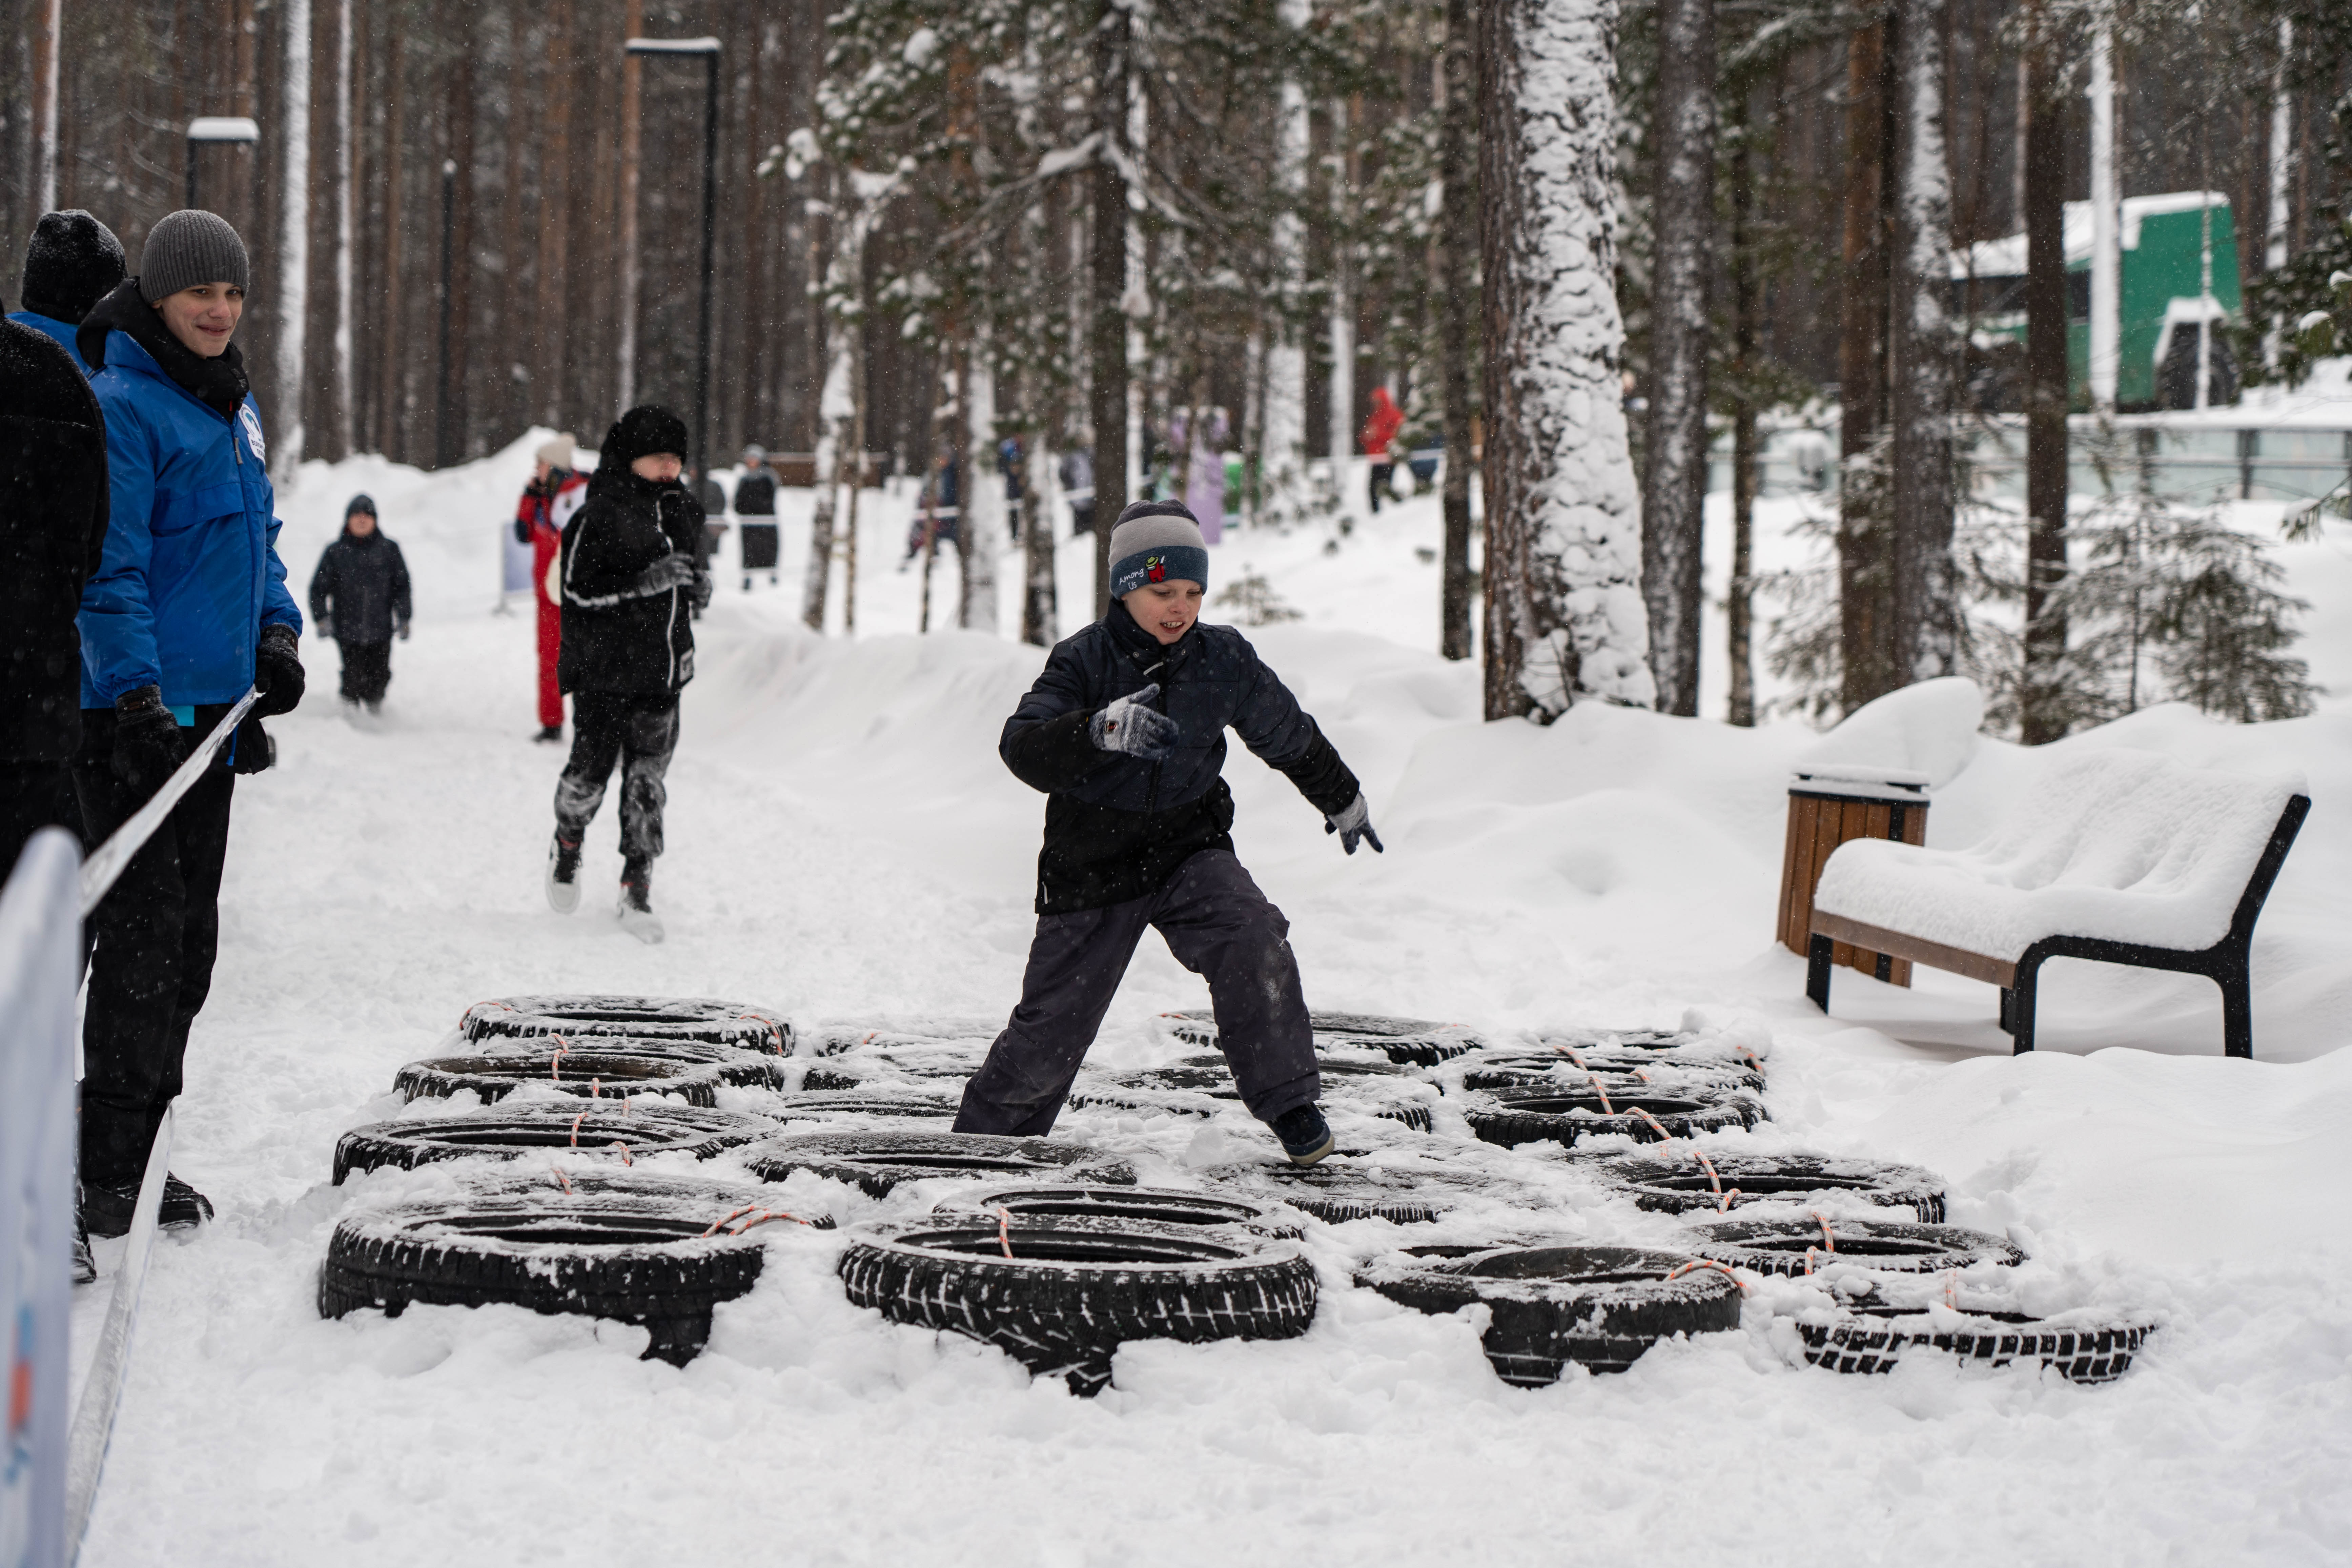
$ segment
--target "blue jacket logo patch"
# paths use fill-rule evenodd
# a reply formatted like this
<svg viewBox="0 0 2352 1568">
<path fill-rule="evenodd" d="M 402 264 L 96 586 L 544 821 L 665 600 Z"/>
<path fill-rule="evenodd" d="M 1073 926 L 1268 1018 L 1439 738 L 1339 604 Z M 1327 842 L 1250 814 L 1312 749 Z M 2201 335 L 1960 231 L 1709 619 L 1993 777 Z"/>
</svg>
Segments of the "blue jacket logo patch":
<svg viewBox="0 0 2352 1568">
<path fill-rule="evenodd" d="M 247 436 L 248 446 L 257 461 L 267 462 L 264 438 L 257 415 L 250 404 L 240 407 L 239 416 Z"/>
</svg>

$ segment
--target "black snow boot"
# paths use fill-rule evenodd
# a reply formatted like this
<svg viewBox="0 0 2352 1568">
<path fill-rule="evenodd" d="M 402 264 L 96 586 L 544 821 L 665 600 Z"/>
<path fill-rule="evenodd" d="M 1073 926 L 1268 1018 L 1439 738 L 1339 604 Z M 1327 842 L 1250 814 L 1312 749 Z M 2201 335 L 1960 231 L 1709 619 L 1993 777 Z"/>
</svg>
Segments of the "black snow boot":
<svg viewBox="0 0 2352 1568">
<path fill-rule="evenodd" d="M 581 845 L 576 842 L 567 844 L 558 834 L 551 843 L 545 883 L 546 892 L 551 907 L 558 912 L 572 912 L 578 906 L 580 892 L 577 879 L 581 860 Z"/>
<path fill-rule="evenodd" d="M 542 726 L 534 738 L 537 742 L 547 743 L 560 743 L 563 739 L 562 728 L 559 725 Z"/>
<path fill-rule="evenodd" d="M 89 1235 L 109 1238 L 128 1234 L 134 1215 L 141 1183 L 133 1181 L 110 1184 L 85 1184 L 82 1193 L 79 1219 Z M 159 1206 L 158 1226 L 164 1229 L 187 1228 L 212 1219 L 215 1209 L 207 1198 L 182 1180 L 168 1173 Z"/>
<path fill-rule="evenodd" d="M 1271 1125 L 1290 1161 L 1297 1166 L 1312 1165 L 1334 1152 L 1335 1140 L 1318 1105 L 1310 1103 L 1294 1108 L 1276 1119 Z"/>
<path fill-rule="evenodd" d="M 661 943 L 666 934 L 662 922 L 650 910 L 649 896 L 650 863 L 632 861 L 625 866 L 618 911 L 619 920 L 624 929 L 646 944 Z"/>
<path fill-rule="evenodd" d="M 77 1285 L 94 1283 L 98 1277 L 89 1233 L 81 1210 L 81 1203 L 78 1185 L 76 1224 L 72 1249 L 72 1282 Z"/>
</svg>

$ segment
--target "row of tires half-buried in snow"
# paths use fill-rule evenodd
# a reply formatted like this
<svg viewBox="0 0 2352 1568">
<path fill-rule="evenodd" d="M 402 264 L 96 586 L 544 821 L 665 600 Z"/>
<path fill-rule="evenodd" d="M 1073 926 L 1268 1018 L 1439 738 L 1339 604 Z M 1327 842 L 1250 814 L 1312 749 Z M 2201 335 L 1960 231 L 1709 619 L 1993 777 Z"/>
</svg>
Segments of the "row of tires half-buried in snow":
<svg viewBox="0 0 2352 1568">
<path fill-rule="evenodd" d="M 536 996 L 478 1005 L 465 1016 L 463 1051 L 402 1068 L 395 1087 L 407 1100 L 470 1096 L 476 1108 L 362 1126 L 340 1141 L 333 1178 L 388 1168 L 427 1171 L 427 1179 L 355 1205 L 335 1228 L 318 1285 L 321 1313 L 501 1302 L 642 1324 L 651 1355 L 683 1364 L 707 1343 L 715 1307 L 752 1289 L 777 1223 L 831 1228 L 831 1218 L 786 1213 L 777 1184 L 803 1172 L 894 1205 L 935 1204 L 848 1231 L 835 1264 L 850 1300 L 897 1321 L 972 1336 L 1087 1394 L 1106 1384 L 1118 1345 L 1132 1340 L 1280 1339 L 1307 1331 L 1319 1278 L 1302 1241 L 1323 1225 L 1434 1222 L 1490 1178 L 1444 1159 L 1443 1137 L 1407 1170 L 1343 1156 L 1309 1169 L 1249 1163 L 1208 1170 L 1209 1191 L 1146 1188 L 1120 1155 L 1066 1139 L 992 1138 L 908 1127 L 954 1114 L 945 1080 L 969 1075 L 986 1046 L 971 1029 L 794 1031 L 773 1011 L 698 1000 Z M 1418 1021 L 1317 1014 L 1326 1099 L 1348 1142 L 1346 1112 L 1430 1133 L 1439 1097 L 1456 1098 L 1479 1138 L 1507 1146 L 1623 1132 L 1660 1150 L 1570 1156 L 1577 1169 L 1643 1210 L 1699 1215 L 1668 1247 L 1568 1245 L 1537 1234 L 1419 1247 L 1381 1237 L 1347 1250 L 1352 1282 L 1433 1314 L 1485 1305 L 1484 1350 L 1504 1381 L 1528 1386 L 1554 1382 L 1568 1363 L 1620 1371 L 1658 1339 L 1738 1328 L 1742 1276 L 1808 1275 L 1833 1260 L 1843 1276 L 1838 1307 L 1797 1317 L 1807 1360 L 1844 1372 L 1885 1371 L 1923 1346 L 1988 1364 L 2039 1364 L 2081 1383 L 2121 1376 L 2150 1324 L 2076 1312 L 2053 1321 L 1953 1308 L 1953 1280 L 2021 1261 L 2007 1240 L 1947 1225 L 1939 1180 L 1917 1168 L 1819 1155 L 1748 1152 L 1693 1134 L 1754 1126 L 1762 1117 L 1763 1063 L 1749 1048 L 1693 1033 L 1566 1031 L 1512 1045 Z M 1235 1098 L 1220 1057 L 1201 1055 L 1153 1070 L 1084 1074 L 1071 1105 L 1123 1113 L 1214 1116 Z M 1724 1217 L 1755 1203 L 1841 1207 L 1840 1216 Z M 1162 1021 L 1178 1043 L 1213 1046 L 1213 1025 L 1182 1014 Z M 740 1176 L 695 1175 L 691 1162 L 724 1154 Z M 1903 1214 L 1901 1221 L 1849 1218 L 1857 1205 Z M 834 1131 L 783 1131 L 814 1120 Z"/>
</svg>

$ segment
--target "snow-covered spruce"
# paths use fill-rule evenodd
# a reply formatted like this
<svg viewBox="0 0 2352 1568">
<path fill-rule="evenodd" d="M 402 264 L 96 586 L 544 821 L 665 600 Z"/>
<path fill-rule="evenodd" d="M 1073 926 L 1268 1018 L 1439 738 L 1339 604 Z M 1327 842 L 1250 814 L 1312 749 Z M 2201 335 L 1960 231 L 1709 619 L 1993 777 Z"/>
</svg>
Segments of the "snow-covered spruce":
<svg viewBox="0 0 2352 1568">
<path fill-rule="evenodd" d="M 2158 1325 L 2150 1320 L 2094 1312 L 2067 1314 L 2063 1321 L 2038 1320 L 2025 1313 L 1865 1306 L 1842 1310 L 1829 1321 L 1796 1321 L 1807 1363 L 1843 1373 L 1888 1373 L 1907 1352 L 1932 1352 L 1956 1356 L 1964 1363 L 1999 1367 L 2032 1362 L 2075 1383 L 2095 1384 L 2116 1381 L 2130 1369 L 2134 1356 Z"/>
<path fill-rule="evenodd" d="M 406 1064 L 397 1072 L 394 1088 L 406 1100 L 449 1097 L 470 1090 L 485 1103 L 499 1101 L 525 1083 L 536 1083 L 572 1096 L 620 1100 L 647 1092 L 677 1096 L 697 1106 L 714 1107 L 720 1086 L 782 1089 L 784 1077 L 778 1058 L 688 1042 L 631 1042 L 628 1050 L 571 1050 L 555 1047 L 530 1052 L 429 1058 Z"/>
<path fill-rule="evenodd" d="M 763 1237 L 747 1233 L 772 1220 L 791 1220 L 757 1187 L 616 1171 L 467 1181 L 455 1194 L 358 1207 L 336 1225 L 318 1281 L 318 1310 L 331 1320 L 370 1308 L 395 1316 L 411 1303 L 468 1306 L 501 1301 L 548 1313 L 576 1313 L 642 1324 L 651 1336 L 645 1356 L 683 1364 L 707 1343 L 714 1305 L 749 1292 L 762 1268 Z"/>
<path fill-rule="evenodd" d="M 1482 52 L 1489 79 L 1481 151 L 1484 249 L 1486 549 L 1486 716 L 1529 711 L 1553 717 L 1589 697 L 1646 707 L 1654 700 L 1641 574 L 1640 516 L 1623 411 L 1622 324 L 1616 298 L 1619 129 L 1613 83 L 1617 0 L 1497 0 L 1481 8 Z"/>
<path fill-rule="evenodd" d="M 1028 1184 L 989 1187 L 951 1194 L 934 1205 L 934 1214 L 961 1218 L 1003 1211 L 1034 1218 L 1091 1219 L 1162 1226 L 1238 1226 L 1265 1235 L 1295 1238 L 1304 1233 L 1295 1215 L 1279 1206 L 1192 1190 L 1110 1185 L 1047 1185 Z"/>
<path fill-rule="evenodd" d="M 1691 1249 L 1700 1257 L 1775 1276 L 1810 1274 L 1834 1264 L 1898 1273 L 1927 1273 L 1986 1263 L 2012 1266 L 2023 1261 L 2023 1252 L 2002 1237 L 1957 1226 L 1869 1221 L 1816 1215 L 1804 1218 L 1722 1221 L 1693 1227 Z"/>
<path fill-rule="evenodd" d="M 797 1170 L 855 1185 L 875 1197 L 885 1197 L 900 1184 L 927 1180 L 1050 1176 L 1091 1184 L 1132 1185 L 1136 1173 L 1123 1160 L 1083 1144 L 1043 1139 L 956 1133 L 876 1131 L 787 1135 L 772 1138 L 746 1152 L 745 1167 L 761 1181 L 782 1182 Z"/>
<path fill-rule="evenodd" d="M 467 1009 L 459 1026 L 467 1039 L 613 1037 L 696 1041 L 732 1046 L 780 1055 L 792 1055 L 794 1041 L 791 1026 L 778 1011 L 753 1004 L 703 998 L 656 998 L 641 996 L 573 994 L 516 996 L 480 1002 Z"/>
<path fill-rule="evenodd" d="M 1407 1307 L 1440 1315 L 1483 1304 L 1491 1315 L 1480 1342 L 1499 1378 L 1518 1386 L 1541 1386 L 1556 1382 L 1569 1363 L 1598 1372 L 1622 1371 L 1660 1338 L 1736 1330 L 1740 1319 L 1740 1287 L 1727 1272 L 1679 1253 L 1611 1247 L 1502 1247 L 1460 1255 L 1462 1247 L 1409 1248 L 1359 1269 L 1357 1281 Z"/>
<path fill-rule="evenodd" d="M 1737 1093 L 1662 1093 L 1643 1087 L 1642 1093 L 1622 1099 L 1591 1087 L 1581 1090 L 1535 1086 L 1496 1089 L 1471 1097 L 1465 1114 L 1473 1131 L 1482 1141 L 1507 1147 L 1550 1139 L 1570 1145 L 1585 1137 L 1618 1132 L 1645 1142 L 1690 1137 L 1702 1132 L 1750 1128 L 1766 1116 L 1759 1102 Z"/>
<path fill-rule="evenodd" d="M 1799 1154 L 1764 1154 L 1706 1152 L 1704 1159 L 1693 1145 L 1668 1156 L 1619 1155 L 1594 1160 L 1585 1168 L 1629 1194 L 1642 1209 L 1671 1213 L 1717 1212 L 1759 1203 L 1790 1203 L 1818 1205 L 1838 1199 L 1852 1199 L 1881 1206 L 1910 1209 L 1922 1224 L 1941 1224 L 1946 1213 L 1943 1183 L 1935 1173 L 1916 1167 L 1863 1159 Z"/>
<path fill-rule="evenodd" d="M 592 1101 L 579 1107 L 552 1101 L 510 1105 L 468 1115 L 380 1122 L 353 1129 L 338 1140 L 332 1179 L 339 1185 L 352 1173 L 386 1167 L 408 1169 L 432 1163 L 462 1159 L 509 1160 L 569 1151 L 625 1160 L 644 1154 L 684 1152 L 701 1159 L 772 1134 L 776 1125 L 767 1119 L 709 1109 Z"/>
<path fill-rule="evenodd" d="M 1195 1343 L 1224 1339 L 1284 1339 L 1304 1334 L 1313 1321 L 1317 1295 L 1316 1272 L 1294 1243 L 1244 1233 L 1017 1215 L 949 1216 L 877 1228 L 852 1240 L 838 1267 L 849 1300 L 895 1321 L 963 1334 L 998 1346 L 1038 1375 L 1062 1375 L 1075 1393 L 1090 1395 L 1109 1384 L 1112 1355 L 1128 1340 L 1169 1339 Z"/>
</svg>

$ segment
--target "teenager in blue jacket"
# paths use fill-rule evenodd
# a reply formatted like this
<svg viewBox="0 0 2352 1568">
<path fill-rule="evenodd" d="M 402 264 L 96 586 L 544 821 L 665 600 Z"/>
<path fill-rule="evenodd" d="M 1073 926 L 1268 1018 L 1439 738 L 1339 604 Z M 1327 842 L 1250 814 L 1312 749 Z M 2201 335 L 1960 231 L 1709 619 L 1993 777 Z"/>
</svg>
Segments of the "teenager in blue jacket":
<svg viewBox="0 0 2352 1568">
<path fill-rule="evenodd" d="M 139 272 L 94 306 L 77 334 L 106 424 L 110 516 L 100 569 L 85 585 L 81 611 L 83 739 L 74 759 L 75 784 L 92 843 L 103 841 L 148 800 L 249 687 L 260 690 L 257 717 L 291 710 L 304 690 L 298 645 L 303 619 L 285 584 L 261 425 L 234 338 L 249 276 L 246 249 L 232 226 L 211 213 L 185 209 L 160 219 L 146 239 Z M 233 774 L 268 766 L 268 738 L 246 723 L 127 868 L 92 917 L 93 949 L 85 1022 L 80 1145 L 84 1220 L 93 1236 L 126 1231 L 153 1133 L 180 1085 L 188 1031 L 207 994 L 218 938 L 217 900 L 229 825 Z M 163 1198 L 163 1225 L 194 1225 L 212 1212 L 202 1194 L 173 1177 Z"/>
</svg>

